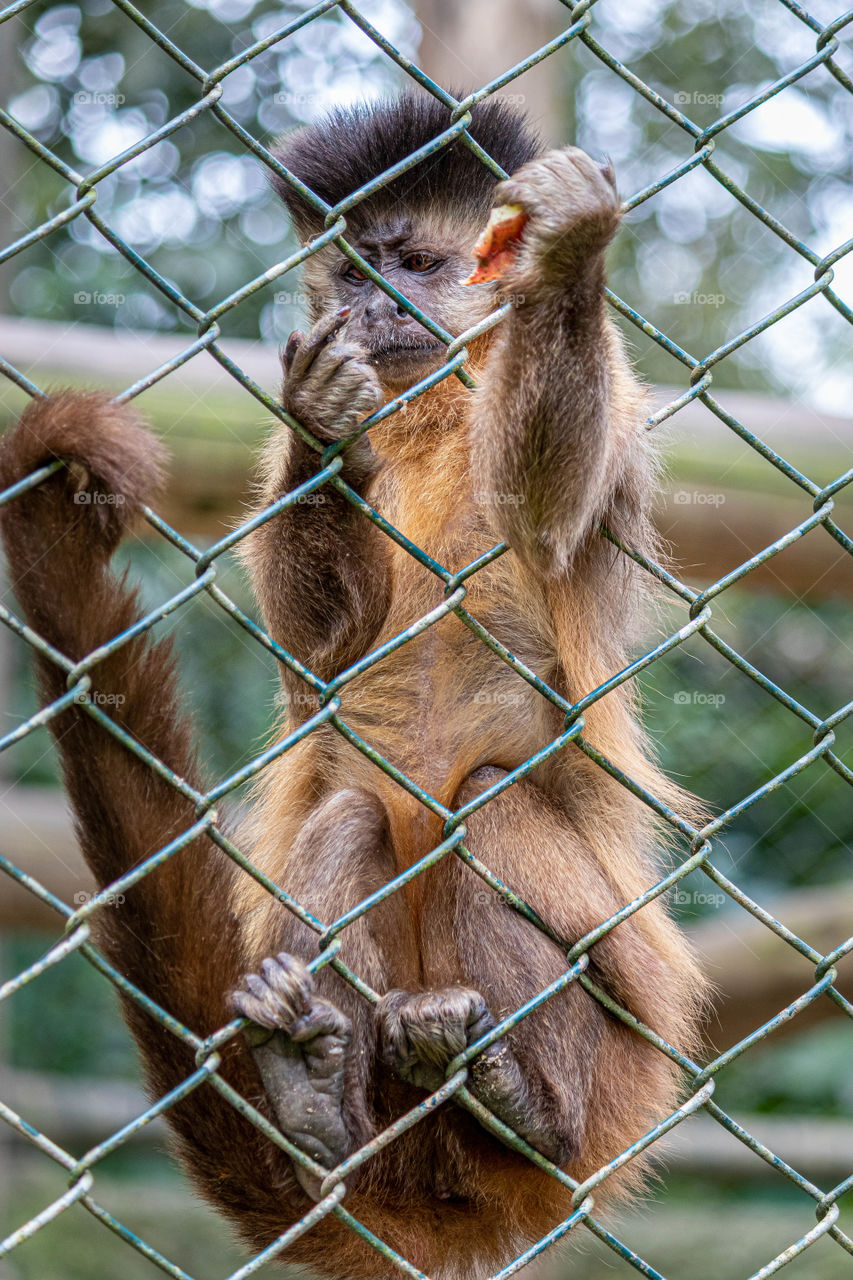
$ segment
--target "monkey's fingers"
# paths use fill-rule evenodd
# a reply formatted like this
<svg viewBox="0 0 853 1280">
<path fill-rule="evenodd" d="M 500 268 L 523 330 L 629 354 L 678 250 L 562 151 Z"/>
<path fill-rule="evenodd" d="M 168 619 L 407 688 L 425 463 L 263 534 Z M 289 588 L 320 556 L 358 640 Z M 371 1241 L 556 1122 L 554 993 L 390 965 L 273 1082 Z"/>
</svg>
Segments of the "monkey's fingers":
<svg viewBox="0 0 853 1280">
<path fill-rule="evenodd" d="M 294 330 L 290 334 L 285 347 L 281 354 L 282 361 L 286 371 L 290 370 L 294 358 L 299 347 L 305 340 L 305 334 L 300 330 Z"/>
<path fill-rule="evenodd" d="M 306 391 L 316 395 L 322 393 L 338 375 L 344 365 L 357 366 L 359 372 L 369 374 L 369 367 L 362 364 L 365 353 L 360 344 L 341 342 L 337 344 L 328 339 L 326 343 L 316 354 L 309 371 L 306 375 L 304 385 Z"/>
<path fill-rule="evenodd" d="M 301 378 L 310 367 L 318 353 L 341 331 L 349 318 L 351 311 L 350 307 L 342 307 L 331 315 L 320 320 L 311 330 L 307 337 L 299 331 L 294 331 L 289 340 L 284 356 L 294 341 L 294 347 L 287 370 L 289 378 Z"/>
</svg>

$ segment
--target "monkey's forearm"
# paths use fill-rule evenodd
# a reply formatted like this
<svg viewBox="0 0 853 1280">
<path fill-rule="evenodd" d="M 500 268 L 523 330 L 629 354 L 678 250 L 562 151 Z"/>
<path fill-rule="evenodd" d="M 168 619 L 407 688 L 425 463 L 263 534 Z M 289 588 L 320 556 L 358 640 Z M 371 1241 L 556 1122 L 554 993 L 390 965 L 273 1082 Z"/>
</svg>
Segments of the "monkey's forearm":
<svg viewBox="0 0 853 1280">
<path fill-rule="evenodd" d="M 363 654 L 376 633 L 387 609 L 389 593 L 382 536 L 332 483 L 325 483 L 258 528 L 247 544 L 247 559 L 267 625 L 274 638 L 324 680 Z M 342 308 L 327 315 L 306 335 L 296 330 L 290 337 L 284 352 L 283 408 L 324 442 L 344 441 L 382 400 L 377 378 L 361 346 L 338 339 L 350 310 Z M 268 506 L 314 477 L 321 468 L 320 456 L 295 433 L 283 428 L 270 439 L 263 465 L 262 507 Z M 362 435 L 343 452 L 339 475 L 361 495 L 378 465 L 367 437 Z"/>
<path fill-rule="evenodd" d="M 618 334 L 604 311 L 604 252 L 618 225 L 621 211 L 612 173 L 577 148 L 569 147 L 547 153 L 528 163 L 497 188 L 495 201 L 522 209 L 525 222 L 511 262 L 503 268 L 502 289 L 515 303 L 498 335 L 475 406 L 472 439 L 474 477 L 497 531 L 533 567 L 551 573 L 566 571 L 585 535 L 603 518 L 620 489 L 638 487 L 627 476 L 632 464 L 639 392 L 628 367 Z"/>
<path fill-rule="evenodd" d="M 614 361 L 619 355 L 605 317 L 600 268 L 574 286 L 549 291 L 539 300 L 519 306 L 507 319 L 489 361 L 476 403 L 472 441 L 475 488 L 499 531 L 529 561 L 553 569 L 565 568 L 578 544 L 605 508 L 614 484 Z"/>
<path fill-rule="evenodd" d="M 387 608 L 389 589 L 386 567 L 387 550 L 383 538 L 367 518 L 332 485 L 327 483 L 275 516 L 251 535 L 249 558 L 255 588 L 271 635 L 324 680 L 362 654 L 376 633 Z M 268 506 L 312 478 L 321 467 L 318 454 L 299 438 L 273 441 L 268 459 L 268 480 L 262 494 L 261 506 Z M 346 453 L 340 476 L 359 493 L 377 468 L 366 439 Z"/>
</svg>

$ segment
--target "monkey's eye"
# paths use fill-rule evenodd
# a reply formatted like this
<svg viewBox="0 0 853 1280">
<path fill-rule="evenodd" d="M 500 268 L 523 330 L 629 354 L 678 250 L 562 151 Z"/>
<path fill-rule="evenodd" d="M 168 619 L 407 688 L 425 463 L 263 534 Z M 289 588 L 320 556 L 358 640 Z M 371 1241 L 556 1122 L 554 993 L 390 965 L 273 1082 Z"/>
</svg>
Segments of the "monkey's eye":
<svg viewBox="0 0 853 1280">
<path fill-rule="evenodd" d="M 341 271 L 341 276 L 348 281 L 354 283 L 360 283 L 367 279 L 367 275 L 353 264 L 349 263 L 347 267 Z"/>
<path fill-rule="evenodd" d="M 403 260 L 402 264 L 405 269 L 414 272 L 423 273 L 438 265 L 441 261 L 437 256 L 428 252 L 418 252 L 408 256 Z"/>
</svg>

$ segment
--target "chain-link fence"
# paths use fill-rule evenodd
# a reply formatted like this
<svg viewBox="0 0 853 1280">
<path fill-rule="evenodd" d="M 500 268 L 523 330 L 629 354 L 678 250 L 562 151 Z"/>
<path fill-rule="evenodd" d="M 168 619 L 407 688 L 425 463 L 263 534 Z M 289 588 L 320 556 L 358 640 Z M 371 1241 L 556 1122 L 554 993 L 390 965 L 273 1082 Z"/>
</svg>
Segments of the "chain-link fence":
<svg viewBox="0 0 853 1280">
<path fill-rule="evenodd" d="M 459 102 L 375 30 L 353 0 L 324 0 L 211 71 L 200 66 L 127 0 L 113 0 L 117 9 L 195 81 L 198 102 L 88 174 L 77 172 L 3 110 L 0 120 L 40 166 L 48 166 L 68 188 L 68 206 L 2 250 L 3 262 L 76 219 L 85 219 L 198 330 L 180 354 L 122 391 L 119 401 L 129 401 L 180 366 L 208 351 L 267 413 L 287 424 L 318 450 L 316 475 L 275 504 L 276 512 L 329 485 L 445 586 L 443 604 L 326 684 L 287 653 L 219 588 L 216 563 L 271 514 L 258 515 L 203 551 L 151 510 L 145 512 L 151 530 L 180 551 L 194 568 L 194 581 L 147 613 L 132 634 L 147 631 L 202 592 L 319 697 L 320 710 L 306 725 L 203 794 L 194 790 L 126 733 L 87 695 L 94 665 L 129 641 L 125 632 L 77 663 L 65 659 L 3 604 L 0 616 L 9 630 L 67 673 L 68 692 L 0 739 L 0 750 L 40 732 L 72 702 L 193 802 L 198 820 L 181 837 L 78 908 L 60 900 L 2 855 L 1 869 L 65 918 L 64 939 L 0 989 L 5 1000 L 77 951 L 196 1054 L 197 1070 L 184 1084 L 79 1158 L 0 1102 L 0 1117 L 68 1175 L 68 1189 L 0 1244 L 2 1256 L 78 1203 L 167 1274 L 189 1280 L 187 1272 L 101 1207 L 96 1194 L 99 1164 L 144 1126 L 198 1086 L 216 1088 L 271 1140 L 308 1168 L 323 1171 L 264 1121 L 217 1073 L 222 1045 L 242 1030 L 239 1018 L 204 1040 L 118 974 L 90 941 L 91 919 L 120 894 L 204 832 L 254 879 L 265 880 L 219 828 L 215 805 L 316 728 L 328 725 L 444 823 L 444 841 L 423 860 L 344 918 L 319 922 L 287 896 L 287 884 L 265 886 L 323 937 L 314 969 L 330 963 L 369 1002 L 378 997 L 339 957 L 340 934 L 356 919 L 442 858 L 459 858 L 495 893 L 536 924 L 536 914 L 464 847 L 464 819 L 555 752 L 584 752 L 670 825 L 683 849 L 675 870 L 584 938 L 567 954 L 565 976 L 498 1025 L 489 1043 L 570 982 L 576 983 L 682 1066 L 689 1101 L 580 1186 L 487 1112 L 466 1090 L 469 1063 L 485 1045 L 480 1041 L 451 1062 L 445 1086 L 347 1160 L 315 1208 L 229 1278 L 243 1280 L 328 1215 L 336 1215 L 404 1274 L 422 1274 L 351 1215 L 343 1204 L 343 1177 L 438 1106 L 466 1105 L 507 1142 L 571 1190 L 573 1214 L 497 1274 L 505 1277 L 567 1235 L 592 1232 L 612 1249 L 615 1269 L 664 1278 L 596 1218 L 596 1190 L 617 1170 L 701 1110 L 814 1203 L 816 1224 L 796 1241 L 780 1241 L 780 1252 L 752 1277 L 769 1276 L 825 1236 L 853 1255 L 853 1240 L 839 1227 L 839 1200 L 853 1188 L 853 1174 L 835 1187 L 819 1187 L 736 1123 L 714 1100 L 715 1079 L 726 1066 L 817 1000 L 830 1001 L 849 1017 L 853 1007 L 835 987 L 837 962 L 853 948 L 853 937 L 823 955 L 754 900 L 714 865 L 714 841 L 735 817 L 807 769 L 830 769 L 849 784 L 853 774 L 837 753 L 835 731 L 853 709 L 849 701 L 827 717 L 814 713 L 722 639 L 714 629 L 714 606 L 725 592 L 799 538 L 830 538 L 851 554 L 853 541 L 833 518 L 833 498 L 853 480 L 853 468 L 826 485 L 815 482 L 729 413 L 712 393 L 715 366 L 799 307 L 832 307 L 849 323 L 853 313 L 833 288 L 833 268 L 853 247 L 852 239 L 821 256 L 750 195 L 715 161 L 715 142 L 730 127 L 797 80 L 832 76 L 840 99 L 853 85 L 836 59 L 839 33 L 853 12 L 824 25 L 794 0 L 778 0 L 814 37 L 814 54 L 704 129 L 642 81 L 598 42 L 593 0 L 566 5 L 566 27 L 559 36 Z M 574 44 L 634 90 L 681 131 L 684 155 L 679 164 L 625 201 L 628 213 L 700 166 L 814 271 L 814 282 L 704 356 L 686 351 L 614 293 L 608 293 L 611 306 L 684 366 L 684 391 L 649 421 L 650 431 L 696 399 L 782 476 L 804 502 L 804 518 L 784 535 L 700 592 L 625 546 L 620 547 L 688 609 L 687 623 L 572 705 L 496 640 L 465 608 L 466 582 L 499 555 L 513 553 L 501 544 L 457 573 L 434 560 L 368 505 L 341 478 L 343 443 L 323 448 L 231 360 L 221 344 L 220 320 L 249 296 L 270 286 L 331 242 L 448 347 L 443 368 L 379 410 L 359 428 L 366 431 L 442 379 L 454 377 L 471 386 L 466 345 L 485 325 L 455 338 L 391 288 L 347 242 L 347 213 L 369 194 L 437 149 L 460 139 L 498 176 L 502 172 L 466 133 L 472 105 L 507 88 L 523 72 Z M 207 112 L 283 181 L 295 181 L 221 102 L 227 77 L 333 9 L 356 25 L 403 73 L 447 108 L 447 127 L 440 137 L 331 209 L 301 185 L 302 194 L 324 218 L 326 231 L 204 312 L 163 277 L 98 213 L 98 187 L 120 168 Z M 704 1066 L 687 1059 L 603 995 L 585 970 L 590 948 L 610 930 L 696 870 L 814 967 L 814 982 L 792 1004 Z M 459 812 L 448 811 L 347 723 L 339 694 L 352 679 L 451 614 L 566 718 L 559 738 Z M 602 755 L 584 736 L 584 710 L 691 637 L 700 638 L 813 733 L 813 747 L 699 830 Z M 64 464 L 56 461 L 0 495 L 2 505 L 41 483 Z M 2 373 L 31 397 L 45 394 L 34 382 L 0 358 Z M 5 22 L 31 7 L 23 0 L 0 13 Z M 505 307 L 486 323 L 500 323 Z"/>
</svg>

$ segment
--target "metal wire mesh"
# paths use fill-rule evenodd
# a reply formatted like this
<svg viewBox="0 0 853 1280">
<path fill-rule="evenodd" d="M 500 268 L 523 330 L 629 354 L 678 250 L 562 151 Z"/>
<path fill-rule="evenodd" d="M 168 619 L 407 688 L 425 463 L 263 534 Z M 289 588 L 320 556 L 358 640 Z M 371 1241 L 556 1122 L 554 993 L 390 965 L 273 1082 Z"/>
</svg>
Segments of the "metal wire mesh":
<svg viewBox="0 0 853 1280">
<path fill-rule="evenodd" d="M 833 76 L 839 93 L 853 91 L 853 83 L 835 60 L 840 29 L 853 19 L 853 10 L 825 26 L 794 0 L 778 1 L 815 36 L 815 52 L 800 65 L 703 129 L 619 62 L 596 39 L 594 0 L 568 5 L 568 25 L 558 37 L 460 101 L 434 82 L 376 31 L 352 0 L 323 0 L 219 67 L 203 69 L 127 0 L 113 0 L 131 22 L 194 79 L 198 101 L 142 140 L 87 174 L 76 172 L 3 110 L 0 122 L 69 186 L 68 206 L 1 251 L 0 263 L 77 218 L 85 218 L 197 328 L 197 336 L 180 354 L 124 390 L 118 398 L 126 402 L 205 350 L 268 412 L 299 433 L 318 451 L 317 473 L 305 484 L 203 551 L 151 510 L 145 510 L 151 529 L 178 549 L 194 567 L 195 581 L 151 610 L 132 631 L 148 630 L 202 592 L 319 695 L 320 709 L 306 724 L 202 795 L 148 753 L 87 696 L 92 666 L 130 639 L 127 631 L 74 665 L 1 605 L 0 618 L 21 640 L 67 671 L 68 692 L 1 739 L 0 751 L 43 728 L 72 701 L 84 703 L 87 714 L 194 802 L 198 820 L 176 840 L 75 910 L 0 855 L 0 868 L 66 918 L 64 939 L 0 988 L 4 1000 L 76 951 L 196 1052 L 197 1069 L 181 1086 L 78 1159 L 1 1102 L 3 1120 L 68 1173 L 68 1189 L 0 1244 L 0 1257 L 78 1203 L 167 1274 L 187 1280 L 189 1274 L 101 1207 L 94 1194 L 98 1163 L 203 1081 L 211 1084 L 273 1141 L 315 1172 L 321 1169 L 277 1132 L 217 1074 L 220 1047 L 243 1025 L 239 1018 L 203 1040 L 125 980 L 90 942 L 90 919 L 117 895 L 204 833 L 320 933 L 321 954 L 312 967 L 330 964 L 369 1001 L 378 997 L 339 957 L 340 936 L 352 922 L 443 857 L 460 857 L 494 891 L 536 924 L 536 914 L 464 848 L 465 818 L 557 751 L 583 751 L 657 812 L 680 836 L 688 852 L 670 874 L 583 939 L 567 954 L 564 976 L 450 1063 L 443 1087 L 342 1164 L 325 1182 L 325 1196 L 308 1214 L 229 1278 L 243 1280 L 328 1214 L 335 1214 L 406 1275 L 422 1273 L 357 1221 L 342 1204 L 344 1176 L 437 1106 L 460 1100 L 505 1140 L 572 1190 L 573 1214 L 497 1274 L 505 1277 L 570 1232 L 592 1232 L 611 1248 L 622 1269 L 665 1279 L 596 1219 L 596 1189 L 616 1170 L 700 1109 L 814 1202 L 817 1224 L 754 1274 L 767 1277 L 826 1235 L 852 1255 L 853 1240 L 838 1227 L 840 1197 L 853 1188 L 853 1175 L 835 1187 L 818 1187 L 736 1123 L 714 1100 L 715 1078 L 724 1067 L 815 1001 L 830 1000 L 849 1017 L 853 1007 L 835 987 L 836 963 L 853 948 L 853 937 L 823 955 L 753 900 L 714 865 L 711 843 L 736 816 L 805 770 L 823 766 L 851 784 L 853 774 L 834 751 L 836 729 L 853 709 L 851 701 L 824 718 L 803 705 L 722 639 L 712 627 L 714 601 L 753 570 L 807 534 L 830 537 L 849 554 L 853 541 L 833 519 L 833 499 L 853 478 L 853 468 L 824 486 L 815 482 L 730 414 L 711 393 L 715 365 L 796 309 L 821 298 L 849 322 L 853 313 L 833 289 L 833 266 L 853 248 L 852 239 L 823 256 L 804 243 L 715 163 L 715 139 L 786 87 L 806 77 Z M 466 582 L 507 548 L 500 544 L 456 574 L 424 553 L 352 491 L 340 476 L 342 443 L 323 448 L 233 362 L 219 344 L 221 317 L 331 242 L 448 346 L 444 366 L 364 421 L 363 432 L 447 376 L 469 383 L 466 344 L 484 325 L 454 339 L 383 280 L 347 241 L 347 213 L 366 196 L 431 153 L 459 138 L 497 175 L 502 172 L 466 133 L 472 105 L 501 90 L 540 60 L 556 56 L 574 41 L 682 130 L 685 159 L 625 203 L 630 211 L 700 166 L 814 270 L 814 283 L 701 358 L 686 351 L 611 291 L 612 306 L 686 368 L 685 391 L 649 420 L 651 429 L 695 399 L 810 500 L 813 512 L 784 535 L 702 591 L 696 591 L 660 566 L 622 547 L 689 609 L 689 621 L 572 706 L 501 645 L 465 608 Z M 689 1087 L 689 1101 L 580 1186 L 488 1113 L 466 1090 L 467 1066 L 477 1051 L 573 981 L 681 1064 Z M 323 723 L 329 725 L 445 823 L 443 842 L 421 861 L 340 919 L 317 924 L 281 887 L 268 882 L 219 829 L 216 804 Z M 217 561 L 260 522 L 325 486 L 332 486 L 445 585 L 442 605 L 326 683 L 277 645 L 217 585 Z M 587 972 L 588 950 L 600 937 L 695 870 L 814 966 L 814 982 L 795 1002 L 704 1067 L 681 1056 L 597 989 Z M 291 177 L 221 103 L 226 77 L 333 8 L 352 22 L 413 80 L 447 107 L 447 128 L 438 138 L 331 209 Z M 98 213 L 98 186 L 118 169 L 208 111 L 249 151 L 299 190 L 325 218 L 325 232 L 203 313 L 147 263 Z M 346 723 L 339 694 L 350 681 L 451 612 L 518 675 L 565 714 L 564 731 L 542 751 L 456 813 L 445 809 Z M 813 732 L 814 746 L 699 830 L 603 757 L 584 737 L 584 712 L 591 704 L 693 636 L 699 637 Z M 64 465 L 56 461 L 0 495 L 2 505 Z M 2 358 L 2 373 L 33 397 L 44 392 Z M 32 0 L 22 0 L 0 13 L 0 23 L 27 9 Z M 506 307 L 485 323 L 499 323 Z"/>
</svg>

